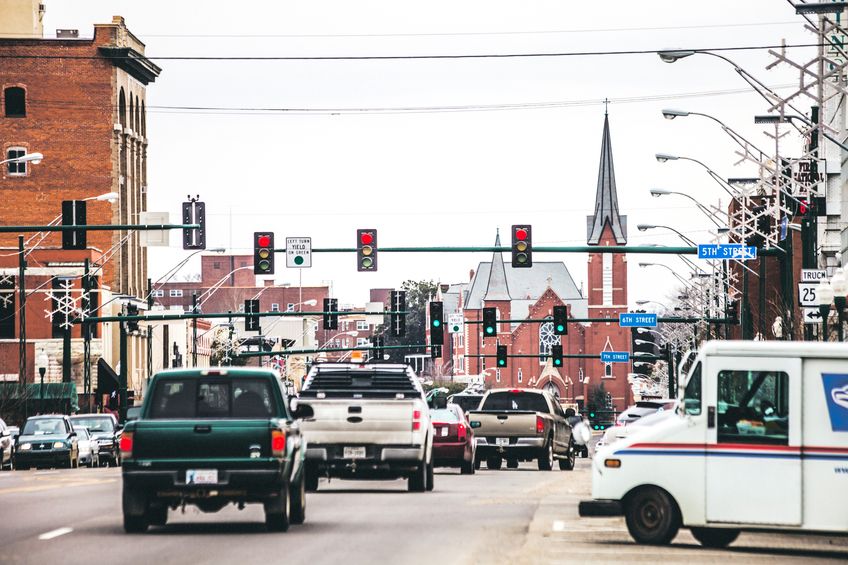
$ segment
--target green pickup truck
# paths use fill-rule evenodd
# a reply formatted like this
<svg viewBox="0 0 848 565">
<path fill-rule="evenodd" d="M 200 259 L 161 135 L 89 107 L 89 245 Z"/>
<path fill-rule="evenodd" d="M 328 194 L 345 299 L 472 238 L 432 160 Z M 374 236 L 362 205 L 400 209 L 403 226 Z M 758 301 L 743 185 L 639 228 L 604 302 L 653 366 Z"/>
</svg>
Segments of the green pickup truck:
<svg viewBox="0 0 848 565">
<path fill-rule="evenodd" d="M 205 512 L 215 512 L 232 502 L 242 509 L 247 502 L 264 504 L 266 527 L 272 531 L 286 531 L 290 523 L 299 524 L 305 520 L 304 447 L 298 420 L 312 416 L 312 408 L 304 405 L 292 412 L 285 392 L 276 374 L 268 369 L 223 368 L 170 370 L 156 374 L 151 381 L 139 418 L 126 424 L 120 442 L 123 465 L 123 518 L 125 532 L 145 532 L 150 525 L 165 525 L 170 510 L 192 503 Z"/>
</svg>

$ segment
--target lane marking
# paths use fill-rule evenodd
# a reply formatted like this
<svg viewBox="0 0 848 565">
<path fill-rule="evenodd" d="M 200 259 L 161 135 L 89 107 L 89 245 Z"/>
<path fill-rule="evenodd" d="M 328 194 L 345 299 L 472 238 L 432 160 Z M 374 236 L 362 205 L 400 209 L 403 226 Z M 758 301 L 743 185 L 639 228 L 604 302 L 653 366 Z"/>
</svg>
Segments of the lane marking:
<svg viewBox="0 0 848 565">
<path fill-rule="evenodd" d="M 40 535 L 38 538 L 40 540 L 50 540 L 55 538 L 72 532 L 74 528 L 67 527 L 63 527 Z"/>
<path fill-rule="evenodd" d="M 62 482 L 58 483 L 29 486 L 15 487 L 0 488 L 0 495 L 8 494 L 37 492 L 53 490 L 57 489 L 82 487 L 117 482 L 117 479 L 104 479 L 100 480 L 83 480 L 75 482 Z"/>
</svg>

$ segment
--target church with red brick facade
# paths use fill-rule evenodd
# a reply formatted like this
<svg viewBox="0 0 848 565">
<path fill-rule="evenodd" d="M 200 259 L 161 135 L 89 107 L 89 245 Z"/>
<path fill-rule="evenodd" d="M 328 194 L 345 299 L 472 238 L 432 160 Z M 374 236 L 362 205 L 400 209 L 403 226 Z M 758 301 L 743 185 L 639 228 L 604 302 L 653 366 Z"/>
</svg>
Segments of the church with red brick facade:
<svg viewBox="0 0 848 565">
<path fill-rule="evenodd" d="M 615 179 L 608 116 L 605 115 L 594 213 L 587 217 L 587 244 L 600 249 L 588 255 L 587 288 L 578 288 L 564 263 L 534 260 L 530 268 L 512 268 L 497 251 L 489 262 L 481 262 L 466 283 L 443 286 L 438 299 L 444 303 L 445 317 L 461 315 L 465 322 L 460 332 L 448 334 L 442 357 L 436 363 L 437 373 L 458 375 L 482 375 L 488 387 L 530 387 L 547 389 L 567 403 L 590 404 L 600 388 L 604 395 L 609 393 L 615 410 L 621 410 L 633 402 L 629 381 L 630 363 L 604 363 L 594 356 L 604 351 L 631 351 L 631 335 L 629 329 L 619 327 L 617 322 L 592 322 L 587 320 L 602 318 L 618 318 L 618 314 L 627 311 L 627 261 L 625 253 L 601 253 L 600 248 L 627 245 L 627 217 L 620 214 Z M 524 321 L 550 318 L 555 305 L 566 305 L 570 321 L 567 335 L 555 335 L 552 322 Z M 482 308 L 497 308 L 497 336 L 482 337 Z M 562 343 L 564 356 L 563 367 L 554 368 L 548 358 L 552 345 Z M 507 345 L 510 357 L 506 368 L 497 368 L 495 362 L 497 344 Z M 495 246 L 501 246 L 500 237 L 496 235 Z"/>
</svg>

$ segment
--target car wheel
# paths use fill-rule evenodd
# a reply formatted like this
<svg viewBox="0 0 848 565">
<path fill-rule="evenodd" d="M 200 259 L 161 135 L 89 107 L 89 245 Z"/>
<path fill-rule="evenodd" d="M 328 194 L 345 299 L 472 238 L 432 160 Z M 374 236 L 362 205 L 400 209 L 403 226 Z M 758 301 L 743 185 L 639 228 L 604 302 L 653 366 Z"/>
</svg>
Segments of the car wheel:
<svg viewBox="0 0 848 565">
<path fill-rule="evenodd" d="M 558 461 L 560 470 L 570 471 L 574 469 L 576 456 L 573 445 L 569 443 L 569 447 L 565 458 Z"/>
<path fill-rule="evenodd" d="M 129 488 L 125 486 L 122 492 L 122 505 L 124 529 L 126 533 L 142 533 L 146 531 L 149 525 L 148 518 L 148 508 L 149 500 L 147 494 L 137 489 Z"/>
<path fill-rule="evenodd" d="M 553 454 L 552 441 L 549 440 L 546 445 L 545 452 L 538 458 L 537 462 L 539 470 L 551 470 L 553 467 Z"/>
<path fill-rule="evenodd" d="M 637 491 L 625 500 L 625 517 L 629 533 L 638 543 L 654 545 L 668 545 L 678 532 L 681 522 L 680 512 L 672 497 L 665 491 L 656 487 L 646 487 Z"/>
<path fill-rule="evenodd" d="M 461 464 L 461 474 L 466 475 L 474 474 L 475 469 L 476 465 L 473 459 L 471 461 L 467 461 L 463 460 Z"/>
<path fill-rule="evenodd" d="M 714 528 L 693 527 L 690 529 L 692 534 L 703 546 L 713 548 L 725 548 L 738 538 L 740 530 L 736 529 Z"/>
<path fill-rule="evenodd" d="M 418 467 L 408 478 L 408 492 L 423 492 L 426 490 L 427 482 L 426 483 L 427 475 L 427 467 L 426 463 L 422 461 L 418 466 Z"/>
<path fill-rule="evenodd" d="M 432 460 L 428 463 L 426 473 L 426 491 L 433 491 L 434 487 L 434 464 Z"/>
<path fill-rule="evenodd" d="M 518 460 L 514 459 L 508 459 L 506 464 L 507 468 L 511 469 L 515 469 L 518 468 L 519 464 Z"/>
<path fill-rule="evenodd" d="M 292 524 L 303 524 L 305 520 L 306 506 L 306 474 L 304 469 L 297 484 L 293 485 L 290 492 L 291 500 L 291 516 L 290 520 Z"/>
<path fill-rule="evenodd" d="M 284 532 L 288 530 L 290 524 L 291 502 L 291 498 L 289 495 L 289 486 L 287 483 L 280 491 L 280 496 L 270 503 L 266 503 L 265 514 L 265 519 L 267 531 L 280 532 Z"/>
<path fill-rule="evenodd" d="M 474 464 L 474 468 L 475 470 L 479 470 L 481 468 L 482 460 L 478 458 L 475 455 Z"/>
<path fill-rule="evenodd" d="M 502 465 L 502 457 L 490 457 L 486 459 L 487 468 L 490 470 L 499 470 Z"/>
<path fill-rule="evenodd" d="M 152 504 L 147 513 L 147 519 L 149 524 L 155 526 L 162 526 L 166 525 L 168 517 L 168 505 L 159 505 L 153 506 Z"/>
</svg>

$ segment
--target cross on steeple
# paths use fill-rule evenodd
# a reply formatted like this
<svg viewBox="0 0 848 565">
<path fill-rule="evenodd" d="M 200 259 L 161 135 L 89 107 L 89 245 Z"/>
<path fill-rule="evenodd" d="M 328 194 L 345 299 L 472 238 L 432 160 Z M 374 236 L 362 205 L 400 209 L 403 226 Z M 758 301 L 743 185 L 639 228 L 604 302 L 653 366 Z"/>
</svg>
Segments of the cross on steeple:
<svg viewBox="0 0 848 565">
<path fill-rule="evenodd" d="M 609 99 L 607 98 L 605 98 L 603 102 L 605 106 L 605 116 L 609 115 L 608 114 L 608 111 Z"/>
</svg>

